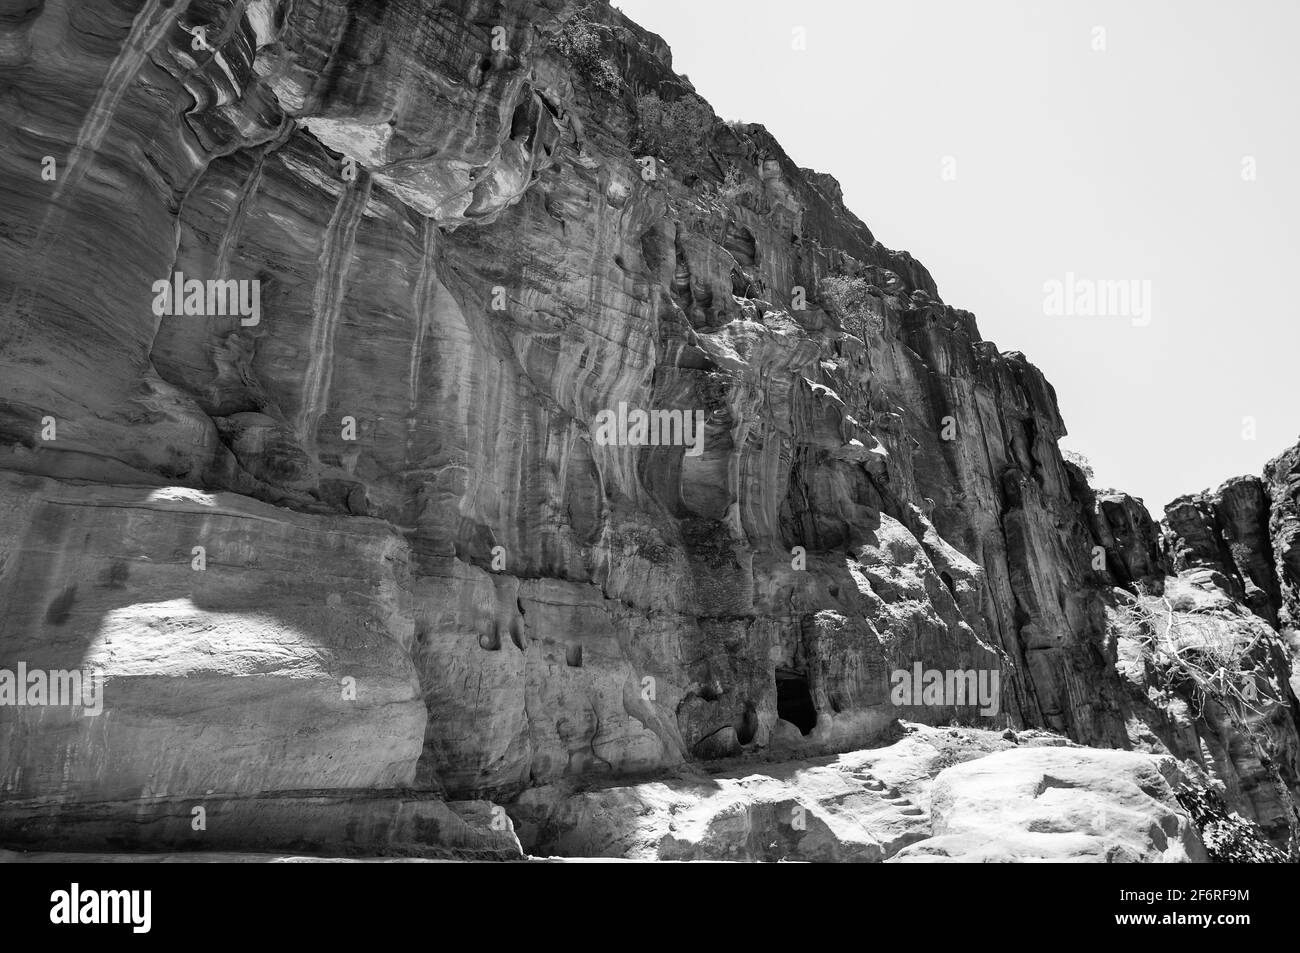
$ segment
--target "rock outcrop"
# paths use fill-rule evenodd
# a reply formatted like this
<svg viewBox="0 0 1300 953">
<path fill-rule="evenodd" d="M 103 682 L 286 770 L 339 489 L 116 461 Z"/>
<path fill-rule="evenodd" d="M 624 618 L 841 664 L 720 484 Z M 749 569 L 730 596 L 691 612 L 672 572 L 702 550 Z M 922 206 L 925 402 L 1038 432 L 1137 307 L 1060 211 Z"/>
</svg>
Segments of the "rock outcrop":
<svg viewBox="0 0 1300 953">
<path fill-rule="evenodd" d="M 1197 494 L 1179 497 L 1165 507 L 1165 519 L 1170 531 L 1172 567 L 1176 571 L 1202 566 L 1217 571 L 1227 580 L 1229 591 L 1272 625 L 1277 626 L 1280 591 L 1269 528 L 1271 501 L 1267 487 L 1258 477 L 1246 476 L 1227 481 L 1213 494 Z"/>
<path fill-rule="evenodd" d="M 933 836 L 898 852 L 899 861 L 1007 862 L 1089 860 L 1097 862 L 1199 862 L 1207 858 L 1195 829 L 1176 809 L 1174 790 L 1185 783 L 1172 758 L 1159 759 L 1131 752 L 1090 750 L 1085 753 L 1063 748 L 1018 749 L 947 769 L 936 778 L 930 796 Z"/>
<path fill-rule="evenodd" d="M 910 724 L 907 736 L 892 745 L 812 762 L 686 773 L 650 783 L 569 791 L 562 785 L 531 789 L 510 808 L 523 844 L 531 853 L 652 860 L 737 860 L 843 862 L 1013 862 L 1017 861 L 1200 862 L 1207 858 L 1195 826 L 1179 812 L 1173 791 L 1187 781 L 1171 757 L 1081 748 L 1048 733 L 1024 732 L 1009 737 L 977 730 L 935 729 Z"/>
<path fill-rule="evenodd" d="M 1277 571 L 1278 617 L 1283 630 L 1295 634 L 1300 632 L 1300 443 L 1271 460 L 1265 467 L 1264 478 L 1269 490 L 1269 537 L 1272 547 L 1272 562 Z"/>
<path fill-rule="evenodd" d="M 306 0 L 46 0 L 0 16 L 0 194 L 0 669 L 103 670 L 104 714 L 0 706 L 0 845 L 38 843 L 55 815 L 69 821 L 53 850 L 103 844 L 113 817 L 155 807 L 169 847 L 390 850 L 398 829 L 445 830 L 422 846 L 510 852 L 502 803 L 537 826 L 545 792 L 572 782 L 608 784 L 730 758 L 806 758 L 887 743 L 898 722 L 1051 729 L 1081 745 L 1150 751 L 1112 756 L 1070 747 L 1073 768 L 1009 752 L 1005 781 L 962 775 L 986 797 L 1018 798 L 1046 771 L 1090 779 L 1111 768 L 1138 787 L 1172 754 L 1226 787 L 1229 803 L 1282 842 L 1294 831 L 1297 731 L 1288 654 L 1274 626 L 1297 617 L 1300 541 L 1295 460 L 1170 511 L 1170 551 L 1138 500 L 1094 494 L 1056 448 L 1065 429 L 1052 387 L 1025 357 L 981 339 L 972 314 L 946 304 L 922 264 L 883 245 L 845 206 L 833 177 L 797 167 L 761 125 L 720 122 L 673 67 L 666 45 L 605 4 Z M 1249 658 L 1271 707 L 1245 717 L 1229 698 L 1220 712 L 1145 654 L 1182 634 L 1130 616 L 1176 573 L 1210 571 L 1225 593 L 1214 605 L 1214 651 Z M 1078 843 L 1085 854 L 1140 859 L 1200 858 L 1163 792 L 1156 808 L 1125 788 L 1123 844 Z M 979 834 L 957 789 L 942 786 L 945 840 L 926 856 L 968 856 Z M 247 798 L 323 798 L 326 808 L 235 833 Z M 882 859 L 890 851 L 824 836 L 792 852 L 822 859 Z M 409 805 L 432 797 L 478 804 L 470 833 Z M 177 805 L 208 806 L 230 823 L 221 837 L 179 831 Z M 1028 834 L 1007 841 L 1006 856 L 1061 857 Z M 673 108 L 695 110 L 702 128 L 650 128 Z M 918 822 L 903 811 L 884 840 L 901 846 Z M 709 856 L 689 837 L 659 856 Z M 1029 806 L 1004 823 L 1037 832 Z"/>
</svg>

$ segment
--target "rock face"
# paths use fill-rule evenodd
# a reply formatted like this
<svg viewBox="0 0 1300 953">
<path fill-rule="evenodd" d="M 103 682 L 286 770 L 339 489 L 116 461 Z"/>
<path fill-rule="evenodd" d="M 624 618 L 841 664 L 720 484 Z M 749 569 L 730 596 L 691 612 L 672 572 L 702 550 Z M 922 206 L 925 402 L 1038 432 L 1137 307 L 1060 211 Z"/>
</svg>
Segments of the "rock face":
<svg viewBox="0 0 1300 953">
<path fill-rule="evenodd" d="M 1280 592 L 1269 528 L 1271 501 L 1268 487 L 1258 477 L 1246 476 L 1227 481 L 1213 494 L 1198 494 L 1179 497 L 1165 508 L 1165 517 L 1171 536 L 1171 554 L 1174 571 L 1203 566 L 1217 571 L 1227 580 L 1229 591 L 1263 619 L 1277 627 Z"/>
<path fill-rule="evenodd" d="M 797 167 L 762 126 L 720 123 L 672 68 L 667 46 L 604 4 L 306 0 L 49 0 L 0 15 L 3 228 L 0 237 L 0 669 L 103 669 L 104 714 L 0 706 L 0 840 L 29 843 L 43 816 L 91 803 L 323 796 L 366 807 L 400 792 L 527 803 L 550 785 L 613 780 L 727 757 L 803 758 L 883 743 L 898 720 L 1048 728 L 1086 745 L 1147 750 L 1197 761 L 1277 841 L 1293 830 L 1297 733 L 1288 654 L 1273 626 L 1297 618 L 1300 524 L 1295 459 L 1171 511 L 1172 557 L 1138 500 L 1096 496 L 1056 448 L 1065 430 L 1051 386 L 1025 357 L 982 340 L 971 313 L 945 305 L 923 265 L 882 245 L 844 205 L 833 177 Z M 1224 627 L 1272 693 L 1258 751 L 1239 711 L 1190 707 L 1150 651 L 1173 635 L 1124 614 L 1161 591 L 1169 574 L 1205 570 L 1222 580 Z M 348 843 L 342 819 L 300 833 L 270 825 L 217 848 Z M 705 110 L 704 128 L 652 130 L 652 101 Z M 1161 814 L 1166 846 L 1127 845 L 1120 854 L 1149 860 L 1194 853 Z M 61 845 L 98 844 L 113 810 L 90 811 Z M 828 848 L 817 856 L 881 858 L 880 848 Z M 499 849 L 490 824 L 479 847 Z"/>
<path fill-rule="evenodd" d="M 1300 443 L 1271 460 L 1265 467 L 1264 478 L 1268 486 L 1270 502 L 1269 517 L 1269 535 L 1272 545 L 1272 561 L 1277 570 L 1278 615 L 1283 629 L 1293 634 L 1300 630 Z"/>
<path fill-rule="evenodd" d="M 1282 637 L 1224 591 L 1222 576 L 1200 569 L 1166 579 L 1162 593 L 1118 601 L 1109 616 L 1117 669 L 1125 682 L 1132 707 L 1130 746 L 1154 753 L 1169 752 L 1221 783 L 1232 806 L 1257 823 L 1279 843 L 1286 844 L 1296 823 L 1294 791 L 1300 778 L 1300 747 L 1297 743 L 1295 698 L 1289 681 L 1290 659 Z"/>
</svg>

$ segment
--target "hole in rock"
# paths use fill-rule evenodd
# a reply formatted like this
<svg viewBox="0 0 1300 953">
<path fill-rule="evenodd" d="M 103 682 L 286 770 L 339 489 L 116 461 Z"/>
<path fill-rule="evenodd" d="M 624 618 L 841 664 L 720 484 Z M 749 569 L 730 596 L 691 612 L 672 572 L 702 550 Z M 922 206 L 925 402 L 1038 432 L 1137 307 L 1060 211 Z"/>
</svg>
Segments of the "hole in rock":
<svg viewBox="0 0 1300 953">
<path fill-rule="evenodd" d="M 614 262 L 618 268 L 622 270 L 626 270 L 624 261 L 621 255 L 614 255 Z"/>
<path fill-rule="evenodd" d="M 511 129 L 509 138 L 513 140 L 524 139 L 530 134 L 531 128 L 529 122 L 527 105 L 522 103 L 517 106 L 512 115 Z"/>
<path fill-rule="evenodd" d="M 583 663 L 583 651 L 581 645 L 569 644 L 566 648 L 565 656 L 566 660 L 566 664 L 570 667 L 581 668 Z"/>
<path fill-rule="evenodd" d="M 490 57 L 485 57 L 480 60 L 479 68 L 482 73 L 487 73 L 492 68 L 492 61 Z"/>
<path fill-rule="evenodd" d="M 521 616 L 525 615 L 525 611 L 521 597 L 516 599 L 517 610 Z"/>
<path fill-rule="evenodd" d="M 839 586 L 835 584 L 828 584 L 828 591 L 831 597 L 837 599 L 840 593 Z"/>
<path fill-rule="evenodd" d="M 553 117 L 557 119 L 559 118 L 559 112 L 557 107 L 552 103 L 548 97 L 538 92 L 538 98 L 543 106 L 551 115 Z"/>
<path fill-rule="evenodd" d="M 657 271 L 665 256 L 662 239 L 657 229 L 651 228 L 643 232 L 640 239 L 642 258 L 651 271 Z"/>
<path fill-rule="evenodd" d="M 940 576 L 941 580 L 951 593 L 955 596 L 955 585 L 952 576 L 946 571 L 941 571 Z"/>
<path fill-rule="evenodd" d="M 518 105 L 512 115 L 510 139 L 518 141 L 522 140 L 530 146 L 534 130 L 534 124 L 530 100 Z"/>
<path fill-rule="evenodd" d="M 803 674 L 786 668 L 776 668 L 776 676 L 778 717 L 795 725 L 803 735 L 808 735 L 817 724 L 817 712 L 809 688 L 807 677 Z"/>
<path fill-rule="evenodd" d="M 738 742 L 742 745 L 749 744 L 756 735 L 759 723 L 755 708 L 751 703 L 747 703 L 740 723 L 735 729 Z"/>
<path fill-rule="evenodd" d="M 489 651 L 497 651 L 500 647 L 500 640 L 499 633 L 494 630 L 493 632 L 480 634 L 479 643 L 482 648 Z"/>
</svg>

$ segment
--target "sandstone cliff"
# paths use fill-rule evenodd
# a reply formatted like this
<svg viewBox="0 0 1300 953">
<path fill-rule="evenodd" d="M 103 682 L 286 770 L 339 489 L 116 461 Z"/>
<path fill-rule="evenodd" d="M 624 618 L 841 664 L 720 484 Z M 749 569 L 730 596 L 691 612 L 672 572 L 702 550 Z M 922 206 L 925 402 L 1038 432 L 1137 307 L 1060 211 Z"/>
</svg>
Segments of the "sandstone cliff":
<svg viewBox="0 0 1300 953">
<path fill-rule="evenodd" d="M 761 125 L 720 122 L 672 67 L 666 44 L 603 4 L 306 0 L 27 0 L 0 4 L 0 191 L 0 668 L 103 669 L 104 714 L 0 707 L 0 841 L 40 845 L 59 816 L 64 846 L 115 844 L 114 817 L 153 817 L 153 846 L 387 849 L 394 837 L 462 850 L 509 851 L 489 798 L 541 831 L 537 804 L 563 816 L 565 799 L 536 794 L 738 758 L 799 758 L 884 745 L 908 722 L 1054 731 L 1082 745 L 1175 756 L 1281 845 L 1294 831 L 1300 745 L 1285 628 L 1299 617 L 1300 524 L 1293 450 L 1264 476 L 1173 504 L 1163 536 L 1138 500 L 1096 495 L 1056 449 L 1065 429 L 1052 387 L 1021 353 L 998 351 L 909 254 L 887 248 L 845 207 L 833 176 L 799 168 Z M 996 703 L 895 703 L 891 672 L 920 670 L 997 672 Z M 185 278 L 257 283 L 257 312 L 160 315 L 156 282 Z M 623 425 L 648 410 L 681 412 L 679 431 L 651 444 Z M 1239 686 L 1250 671 L 1249 698 L 1199 683 L 1208 658 Z M 197 804 L 225 819 L 221 839 L 181 823 Z M 254 829 L 237 820 L 270 802 L 301 805 Z M 372 821 L 341 839 L 350 810 Z"/>
</svg>

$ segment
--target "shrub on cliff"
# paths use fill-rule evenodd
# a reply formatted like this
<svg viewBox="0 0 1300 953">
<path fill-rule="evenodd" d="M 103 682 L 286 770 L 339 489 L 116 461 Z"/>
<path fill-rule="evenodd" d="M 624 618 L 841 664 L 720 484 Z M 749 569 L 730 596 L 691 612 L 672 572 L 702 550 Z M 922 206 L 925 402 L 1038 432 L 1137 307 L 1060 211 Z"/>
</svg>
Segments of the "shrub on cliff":
<svg viewBox="0 0 1300 953">
<path fill-rule="evenodd" d="M 1062 458 L 1065 462 L 1073 465 L 1079 469 L 1090 485 L 1095 478 L 1094 470 L 1086 456 L 1076 451 L 1067 449 L 1061 449 Z"/>
<path fill-rule="evenodd" d="M 820 284 L 820 300 L 839 318 L 844 329 L 865 341 L 869 334 L 881 334 L 884 329 L 884 320 L 873 292 L 873 286 L 865 278 L 841 274 L 825 277 Z"/>
<path fill-rule="evenodd" d="M 1221 796 L 1210 787 L 1188 783 L 1175 793 L 1176 800 L 1188 813 L 1200 833 L 1211 862 L 1218 863 L 1286 863 L 1290 861 L 1287 853 L 1270 844 L 1257 824 L 1235 814 L 1229 814 Z"/>
<path fill-rule="evenodd" d="M 748 194 L 748 189 L 745 181 L 738 167 L 733 163 L 729 163 L 723 179 L 717 189 L 718 196 L 729 204 L 738 202 L 744 196 Z"/>
<path fill-rule="evenodd" d="M 688 93 L 676 101 L 666 102 L 653 93 L 637 97 L 637 132 L 632 146 L 635 153 L 653 155 L 676 167 L 679 172 L 698 167 L 705 161 L 708 137 L 715 117 L 709 105 L 700 97 Z"/>
<path fill-rule="evenodd" d="M 551 41 L 552 47 L 569 62 L 575 71 L 597 89 L 612 94 L 617 94 L 623 85 L 622 77 L 615 63 L 604 53 L 601 36 L 595 24 L 587 15 L 585 6 L 563 23 Z"/>
</svg>

